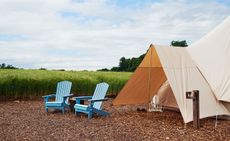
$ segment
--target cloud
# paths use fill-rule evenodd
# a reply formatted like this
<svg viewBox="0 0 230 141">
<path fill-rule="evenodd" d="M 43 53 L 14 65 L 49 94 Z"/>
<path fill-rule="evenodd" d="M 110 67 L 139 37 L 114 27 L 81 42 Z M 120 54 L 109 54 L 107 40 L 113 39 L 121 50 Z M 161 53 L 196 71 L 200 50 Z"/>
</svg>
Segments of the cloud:
<svg viewBox="0 0 230 141">
<path fill-rule="evenodd" d="M 77 69 L 75 70 L 89 69 L 93 70 L 106 67 L 109 68 L 118 64 L 119 59 L 123 56 L 128 57 L 139 56 L 146 51 L 150 43 L 169 45 L 172 40 L 187 40 L 189 44 L 197 40 L 226 18 L 230 12 L 230 5 L 222 1 L 194 1 L 178 0 L 172 1 L 168 0 L 160 1 L 144 0 L 142 4 L 137 1 L 127 1 L 125 3 L 118 0 L 114 1 L 104 0 L 56 0 L 54 1 L 40 0 L 33 1 L 29 0 L 0 0 L 0 46 L 1 50 L 0 55 L 0 62 L 3 62 L 26 68 L 36 68 L 45 67 L 51 69 Z"/>
</svg>

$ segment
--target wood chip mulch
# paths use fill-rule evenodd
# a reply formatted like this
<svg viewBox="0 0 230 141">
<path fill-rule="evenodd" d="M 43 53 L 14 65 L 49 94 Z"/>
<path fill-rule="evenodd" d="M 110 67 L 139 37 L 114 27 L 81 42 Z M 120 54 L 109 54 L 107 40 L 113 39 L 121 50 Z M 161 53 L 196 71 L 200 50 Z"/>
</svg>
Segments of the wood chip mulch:
<svg viewBox="0 0 230 141">
<path fill-rule="evenodd" d="M 230 141 L 230 120 L 218 120 L 217 127 L 215 128 L 215 118 L 207 118 L 200 121 L 202 126 L 199 130 L 195 130 L 192 123 L 184 124 L 180 113 L 171 111 L 157 112 L 151 112 L 137 111 L 137 106 L 131 106 L 115 107 L 111 106 L 112 100 L 105 102 L 104 108 L 112 114 L 108 117 L 95 116 L 92 120 L 88 120 L 86 115 L 83 114 L 76 117 L 76 116 L 68 110 L 64 115 L 59 111 L 50 111 L 49 113 L 45 113 L 43 101 L 22 101 L 0 102 L 0 141 L 7 140 L 11 141 L 18 140 L 60 140 L 99 141 L 107 140 L 110 141 L 143 141 L 172 140 L 183 140 L 188 141 L 192 140 L 223 141 Z"/>
</svg>

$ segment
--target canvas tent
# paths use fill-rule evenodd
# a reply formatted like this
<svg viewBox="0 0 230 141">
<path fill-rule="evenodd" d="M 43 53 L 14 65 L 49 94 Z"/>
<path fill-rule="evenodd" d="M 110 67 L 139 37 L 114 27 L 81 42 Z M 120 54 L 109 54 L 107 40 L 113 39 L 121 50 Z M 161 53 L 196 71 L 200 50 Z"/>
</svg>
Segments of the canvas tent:
<svg viewBox="0 0 230 141">
<path fill-rule="evenodd" d="M 189 46 L 188 50 L 197 66 L 208 82 L 217 98 L 219 100 L 227 102 L 230 102 L 230 17 L 226 19 L 219 25 L 213 30 L 202 38 L 190 46 Z"/>
<path fill-rule="evenodd" d="M 189 122 L 193 120 L 192 105 L 192 100 L 186 99 L 185 95 L 186 91 L 196 90 L 200 90 L 200 118 L 203 118 L 216 115 L 216 114 L 225 115 L 230 115 L 230 113 L 222 103 L 217 100 L 209 85 L 206 80 L 197 67 L 194 63 L 191 57 L 186 48 L 175 48 L 167 46 L 151 45 L 145 57 L 142 62 L 116 98 L 113 103 L 114 105 L 137 104 L 147 104 L 151 101 L 152 97 L 158 93 L 160 88 L 167 80 L 169 84 L 172 91 L 173 96 L 165 95 L 168 102 L 163 103 L 166 105 L 170 103 L 174 105 L 178 105 L 178 107 L 182 115 L 183 119 L 185 123 Z M 174 103 L 171 97 L 175 97 Z"/>
</svg>

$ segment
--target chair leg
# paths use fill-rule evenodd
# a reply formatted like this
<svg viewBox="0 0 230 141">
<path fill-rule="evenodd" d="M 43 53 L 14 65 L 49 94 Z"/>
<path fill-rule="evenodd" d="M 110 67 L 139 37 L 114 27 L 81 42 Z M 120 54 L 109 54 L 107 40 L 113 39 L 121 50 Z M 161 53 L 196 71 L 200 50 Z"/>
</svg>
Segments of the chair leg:
<svg viewBox="0 0 230 141">
<path fill-rule="evenodd" d="M 45 111 L 48 112 L 48 108 L 45 108 Z"/>
<path fill-rule="evenodd" d="M 77 111 L 75 111 L 75 116 L 77 116 Z"/>
<path fill-rule="evenodd" d="M 93 112 L 98 114 L 102 116 L 108 116 L 109 114 L 109 113 L 102 110 L 100 110 L 93 108 Z"/>
<path fill-rule="evenodd" d="M 88 119 L 91 119 L 92 117 L 92 112 L 91 110 L 88 114 Z"/>
<path fill-rule="evenodd" d="M 62 108 L 62 112 L 64 115 L 65 111 L 65 108 Z"/>
</svg>

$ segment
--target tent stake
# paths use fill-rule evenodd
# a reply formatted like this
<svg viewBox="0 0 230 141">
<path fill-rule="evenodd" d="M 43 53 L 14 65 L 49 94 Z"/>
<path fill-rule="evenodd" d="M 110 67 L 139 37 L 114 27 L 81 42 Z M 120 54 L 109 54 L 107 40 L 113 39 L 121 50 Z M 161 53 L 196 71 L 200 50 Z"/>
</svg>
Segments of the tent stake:
<svg viewBox="0 0 230 141">
<path fill-rule="evenodd" d="M 186 98 L 189 99 L 193 99 L 193 122 L 194 128 L 199 129 L 200 127 L 200 118 L 199 103 L 199 90 L 194 90 L 191 92 L 186 92 Z"/>
</svg>

